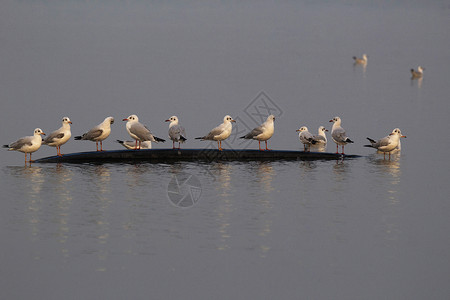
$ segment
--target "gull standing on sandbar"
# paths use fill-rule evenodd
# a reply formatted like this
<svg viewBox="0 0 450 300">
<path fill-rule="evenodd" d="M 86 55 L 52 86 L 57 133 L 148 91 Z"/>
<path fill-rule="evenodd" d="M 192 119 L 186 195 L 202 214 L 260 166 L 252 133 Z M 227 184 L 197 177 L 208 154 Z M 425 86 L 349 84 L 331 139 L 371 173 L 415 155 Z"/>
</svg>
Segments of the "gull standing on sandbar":
<svg viewBox="0 0 450 300">
<path fill-rule="evenodd" d="M 318 131 L 318 135 L 314 135 L 313 138 L 316 143 L 315 142 L 315 146 L 324 146 L 327 144 L 327 140 L 326 133 L 324 132 L 329 131 L 323 126 L 319 126 Z"/>
<path fill-rule="evenodd" d="M 123 121 L 127 121 L 126 126 L 127 131 L 132 138 L 135 139 L 135 150 L 137 149 L 141 149 L 141 142 L 147 141 L 158 142 L 165 142 L 165 140 L 157 137 L 153 135 L 149 129 L 144 125 L 140 123 L 138 118 L 135 114 L 131 115 L 127 118 L 123 119 Z"/>
<path fill-rule="evenodd" d="M 169 132 L 168 130 L 169 137 L 173 142 L 173 149 L 175 149 L 175 142 L 178 142 L 179 146 L 178 149 L 180 149 L 180 144 L 185 142 L 187 140 L 186 136 L 185 129 L 183 126 L 179 125 L 179 121 L 177 116 L 173 116 L 168 119 L 164 121 L 166 122 L 170 122 L 169 127 Z"/>
<path fill-rule="evenodd" d="M 385 158 L 385 153 L 388 152 L 389 154 L 389 158 L 390 160 L 391 152 L 394 150 L 398 149 L 398 148 L 400 144 L 400 138 L 406 138 L 406 136 L 402 135 L 401 131 L 399 128 L 395 128 L 389 135 L 377 141 L 367 137 L 367 138 L 371 144 L 372 145 L 364 145 L 364 147 L 371 147 L 376 149 L 379 151 L 383 152 Z"/>
<path fill-rule="evenodd" d="M 114 123 L 114 118 L 110 116 L 110 117 L 105 118 L 103 122 L 89 130 L 89 131 L 85 133 L 81 136 L 75 136 L 74 139 L 77 140 L 89 140 L 95 142 L 96 142 L 96 150 L 98 151 L 103 151 L 102 146 L 102 141 L 106 139 L 110 134 L 111 133 L 111 129 L 110 125 Z M 98 144 L 100 141 L 100 150 L 98 148 Z"/>
<path fill-rule="evenodd" d="M 295 131 L 299 132 L 299 138 L 302 143 L 303 143 L 304 147 L 304 151 L 305 153 L 308 149 L 308 153 L 310 150 L 310 146 L 316 144 L 316 142 L 314 139 L 313 135 L 309 132 L 307 127 L 305 126 L 303 126 Z"/>
<path fill-rule="evenodd" d="M 196 139 L 217 141 L 218 145 L 218 150 L 221 151 L 223 150 L 221 146 L 221 142 L 226 139 L 231 135 L 232 129 L 232 122 L 236 122 L 237 121 L 233 120 L 231 116 L 227 115 L 223 118 L 223 123 L 213 129 L 206 135 L 202 137 L 198 137 L 194 139 Z"/>
<path fill-rule="evenodd" d="M 72 123 L 68 117 L 64 117 L 62 120 L 62 127 L 54 131 L 50 134 L 43 140 L 43 144 L 46 145 L 53 147 L 56 147 L 57 152 L 57 156 L 62 156 L 61 150 L 61 146 L 67 142 L 70 139 L 71 135 L 71 131 L 70 124 L 73 124 Z"/>
<path fill-rule="evenodd" d="M 41 135 L 45 135 L 45 134 L 40 128 L 36 128 L 34 131 L 34 135 L 33 136 L 29 136 L 23 137 L 12 143 L 8 145 L 3 145 L 4 148 L 9 148 L 8 151 L 19 151 L 25 153 L 25 165 L 27 162 L 27 153 L 30 153 L 30 157 L 29 161 L 30 163 L 32 162 L 31 158 L 31 154 L 36 151 L 40 148 L 42 143 L 42 139 Z"/>
<path fill-rule="evenodd" d="M 341 145 L 342 147 L 342 154 L 344 154 L 344 146 L 348 143 L 353 143 L 353 141 L 348 138 L 345 131 L 341 126 L 341 121 L 340 117 L 337 116 L 328 122 L 334 122 L 331 132 L 331 136 L 333 140 L 336 144 L 337 150 L 336 149 L 336 154 L 338 154 L 338 146 Z"/>
<path fill-rule="evenodd" d="M 273 135 L 274 133 L 274 124 L 275 116 L 273 115 L 269 115 L 266 120 L 263 124 L 255 128 L 249 133 L 244 136 L 240 137 L 242 139 L 249 139 L 258 140 L 259 144 L 259 150 L 263 151 L 266 150 L 270 150 L 272 149 L 268 149 L 267 142 Z M 261 149 L 260 145 L 261 141 L 265 141 L 265 149 Z"/>
</svg>

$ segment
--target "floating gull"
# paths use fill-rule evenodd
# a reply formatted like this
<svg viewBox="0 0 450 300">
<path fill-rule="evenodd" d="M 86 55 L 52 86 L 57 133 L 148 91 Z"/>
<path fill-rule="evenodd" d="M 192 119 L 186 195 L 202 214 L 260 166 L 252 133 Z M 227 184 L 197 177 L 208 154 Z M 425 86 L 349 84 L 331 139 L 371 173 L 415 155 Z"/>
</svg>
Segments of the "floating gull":
<svg viewBox="0 0 450 300">
<path fill-rule="evenodd" d="M 135 141 L 127 141 L 117 140 L 118 144 L 119 143 L 126 148 L 130 150 L 134 150 L 135 148 Z M 152 148 L 151 141 L 145 141 L 141 143 L 141 149 L 150 149 Z"/>
<path fill-rule="evenodd" d="M 61 150 L 61 146 L 64 144 L 70 139 L 71 135 L 71 131 L 70 124 L 73 124 L 72 123 L 68 117 L 64 117 L 62 120 L 62 127 L 54 131 L 50 134 L 43 140 L 43 144 L 49 146 L 56 147 L 57 152 L 57 156 L 62 156 Z"/>
<path fill-rule="evenodd" d="M 179 121 L 177 116 L 173 116 L 168 119 L 164 121 L 166 122 L 170 122 L 169 127 L 169 132 L 168 130 L 169 137 L 173 142 L 173 149 L 175 149 L 175 142 L 176 142 L 180 143 L 178 149 L 180 149 L 180 144 L 185 142 L 187 140 L 186 137 L 185 128 L 177 123 L 179 122 Z"/>
<path fill-rule="evenodd" d="M 324 132 L 328 131 L 324 126 L 320 126 L 318 129 L 318 135 L 314 135 L 313 138 L 316 143 L 315 142 L 315 146 L 323 146 L 327 144 L 327 140 L 326 133 Z"/>
<path fill-rule="evenodd" d="M 337 148 L 336 153 L 338 153 L 338 146 L 341 145 L 342 147 L 342 154 L 344 154 L 344 146 L 348 143 L 353 143 L 353 141 L 348 138 L 345 131 L 340 125 L 341 125 L 341 118 L 336 116 L 331 120 L 328 122 L 334 122 L 334 123 L 332 127 L 331 136 L 336 145 Z"/>
<path fill-rule="evenodd" d="M 354 62 L 355 65 L 359 64 L 360 65 L 366 65 L 368 61 L 368 57 L 365 53 L 364 55 L 363 53 L 362 58 L 359 58 L 355 56 L 353 56 Z"/>
<path fill-rule="evenodd" d="M 395 150 L 399 150 L 401 148 L 400 143 L 400 138 L 406 138 L 406 136 L 402 135 L 401 131 L 399 128 L 395 128 L 389 135 L 377 141 L 367 137 L 371 144 L 369 145 L 363 145 L 366 147 L 371 147 L 376 149 L 379 151 L 383 152 L 385 158 L 385 153 L 388 152 L 389 154 L 389 160 L 390 158 L 391 152 Z"/>
<path fill-rule="evenodd" d="M 304 151 L 306 152 L 307 150 L 310 151 L 310 146 L 316 144 L 316 141 L 314 140 L 314 136 L 309 132 L 307 127 L 305 126 L 303 126 L 298 129 L 295 131 L 299 132 L 299 138 L 302 143 L 303 143 L 304 147 Z"/>
<path fill-rule="evenodd" d="M 261 125 L 255 128 L 249 133 L 244 136 L 243 136 L 239 138 L 258 140 L 259 144 L 259 150 L 272 150 L 267 148 L 267 141 L 273 136 L 274 130 L 274 124 L 275 116 L 273 115 L 269 115 L 266 121 Z M 265 149 L 261 149 L 260 143 L 261 141 L 265 141 Z"/>
<path fill-rule="evenodd" d="M 23 137 L 12 143 L 8 145 L 3 145 L 4 148 L 9 148 L 8 151 L 14 151 L 12 150 L 19 151 L 25 153 L 25 164 L 27 161 L 27 153 L 30 153 L 30 157 L 29 161 L 32 162 L 31 158 L 31 154 L 36 151 L 40 148 L 42 143 L 42 139 L 41 135 L 45 135 L 45 134 L 40 128 L 36 128 L 34 131 L 34 135 L 33 136 L 29 136 Z"/>
<path fill-rule="evenodd" d="M 133 139 L 135 139 L 135 148 L 133 149 L 141 149 L 141 143 L 145 141 L 160 142 L 165 142 L 165 140 L 154 136 L 146 126 L 140 123 L 138 117 L 135 115 L 131 115 L 127 118 L 123 119 L 123 121 L 127 121 L 126 126 L 126 128 L 128 132 Z"/>
<path fill-rule="evenodd" d="M 419 79 L 423 77 L 423 72 L 425 69 L 420 66 L 418 66 L 417 70 L 412 69 L 410 70 L 412 75 L 411 79 Z"/>
<path fill-rule="evenodd" d="M 217 141 L 218 145 L 218 150 L 223 150 L 221 146 L 221 142 L 230 136 L 232 131 L 232 126 L 231 122 L 235 122 L 237 121 L 233 120 L 231 116 L 227 115 L 223 118 L 223 123 L 213 129 L 206 135 L 202 137 L 198 137 L 194 139 L 196 139 Z"/>
<path fill-rule="evenodd" d="M 89 131 L 85 133 L 81 136 L 75 136 L 74 139 L 77 140 L 86 140 L 95 141 L 97 150 L 98 151 L 103 151 L 102 146 L 102 141 L 106 139 L 110 134 L 111 133 L 111 129 L 110 125 L 114 123 L 114 118 L 112 117 L 107 117 L 103 122 L 89 130 Z M 98 144 L 100 141 L 100 150 L 98 148 Z"/>
</svg>

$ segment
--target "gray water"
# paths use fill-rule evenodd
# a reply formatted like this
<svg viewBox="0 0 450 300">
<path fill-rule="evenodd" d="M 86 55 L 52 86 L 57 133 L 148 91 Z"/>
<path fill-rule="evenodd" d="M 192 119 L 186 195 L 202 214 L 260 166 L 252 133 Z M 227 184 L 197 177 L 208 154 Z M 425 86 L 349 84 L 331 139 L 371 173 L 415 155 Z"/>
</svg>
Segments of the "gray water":
<svg viewBox="0 0 450 300">
<path fill-rule="evenodd" d="M 275 136 L 268 142 L 271 149 L 302 149 L 295 130 L 305 125 L 314 133 L 321 124 L 331 129 L 330 119 L 337 114 L 353 143 L 345 148 L 346 153 L 362 155 L 355 159 L 339 161 L 233 162 L 201 162 L 83 165 L 34 164 L 25 167 L 21 153 L 3 151 L 0 156 L 1 169 L 0 240 L 0 299 L 443 299 L 450 299 L 450 225 L 448 141 L 450 36 L 450 5 L 444 1 L 332 1 L 217 3 L 164 1 L 2 1 L 0 12 L 0 139 L 4 145 L 41 127 L 47 133 L 58 128 L 63 115 L 72 118 L 72 134 L 78 136 L 110 115 L 116 118 L 111 136 L 104 142 L 104 149 L 121 149 L 115 139 L 130 139 L 121 120 L 134 112 L 158 137 L 167 137 L 167 118 L 177 114 L 188 133 L 186 148 L 216 147 L 192 138 L 205 134 L 228 114 L 238 121 L 225 149 L 257 148 L 257 143 L 243 143 L 235 137 L 259 124 L 263 115 L 276 114 Z M 364 146 L 366 137 L 381 138 L 398 126 L 408 138 L 402 140 L 402 151 L 388 159 Z M 192 194 L 193 204 L 186 208 L 174 203 L 174 181 L 192 176 L 191 190 L 182 185 L 180 195 Z M 63 153 L 94 150 L 94 143 L 70 140 L 62 149 Z M 409 70 L 420 65 L 426 68 L 423 81 L 411 80 Z M 368 67 L 353 66 L 352 56 L 369 55 Z M 56 150 L 44 145 L 32 158 L 54 155 Z M 170 148 L 168 141 L 153 148 Z M 327 151 L 336 151 L 330 140 Z"/>
</svg>

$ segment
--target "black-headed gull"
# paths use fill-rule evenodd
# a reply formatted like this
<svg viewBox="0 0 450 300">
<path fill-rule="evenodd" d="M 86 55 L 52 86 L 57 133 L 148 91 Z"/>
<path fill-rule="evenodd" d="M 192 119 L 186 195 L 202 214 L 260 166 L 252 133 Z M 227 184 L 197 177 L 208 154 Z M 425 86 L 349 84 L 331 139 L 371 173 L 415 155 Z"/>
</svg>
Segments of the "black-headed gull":
<svg viewBox="0 0 450 300">
<path fill-rule="evenodd" d="M 237 121 L 233 120 L 231 116 L 227 115 L 223 118 L 223 123 L 213 129 L 206 135 L 202 137 L 198 137 L 194 139 L 196 139 L 217 141 L 218 145 L 218 150 L 223 150 L 221 146 L 221 142 L 230 136 L 232 131 L 232 122 L 236 122 Z"/>
<path fill-rule="evenodd" d="M 299 132 L 299 138 L 302 143 L 303 143 L 305 153 L 308 149 L 308 153 L 310 150 L 310 146 L 316 144 L 316 141 L 314 140 L 314 136 L 309 132 L 307 127 L 305 126 L 303 126 L 298 129 L 295 131 Z"/>
<path fill-rule="evenodd" d="M 25 153 L 25 164 L 27 161 L 27 153 L 30 153 L 30 157 L 29 162 L 32 162 L 31 158 L 31 154 L 36 151 L 40 148 L 42 143 L 42 139 L 41 135 L 45 135 L 45 134 L 40 128 L 36 128 L 34 131 L 34 135 L 33 136 L 29 136 L 23 137 L 12 143 L 8 145 L 3 145 L 4 148 L 9 148 L 8 151 L 19 151 Z"/>
<path fill-rule="evenodd" d="M 165 140 L 157 137 L 153 135 L 149 129 L 144 125 L 140 123 L 138 118 L 135 114 L 131 115 L 127 118 L 123 119 L 123 121 L 127 121 L 126 126 L 127 131 L 131 137 L 135 140 L 135 148 L 133 149 L 141 149 L 141 143 L 145 141 L 160 142 L 165 142 Z"/>
<path fill-rule="evenodd" d="M 126 148 L 130 150 L 134 150 L 135 148 L 135 141 L 127 141 L 117 140 L 118 144 L 119 143 Z M 152 148 L 151 141 L 143 141 L 145 142 L 141 142 L 141 149 L 150 149 Z"/>
<path fill-rule="evenodd" d="M 423 72 L 425 69 L 420 66 L 418 66 L 417 70 L 412 69 L 410 70 L 412 75 L 411 79 L 419 79 L 423 77 Z"/>
<path fill-rule="evenodd" d="M 270 150 L 272 149 L 268 149 L 267 142 L 273 135 L 274 133 L 274 124 L 275 116 L 273 115 L 269 115 L 264 123 L 259 126 L 255 128 L 249 133 L 239 138 L 245 139 L 249 139 L 258 140 L 259 144 L 259 150 Z M 265 149 L 261 149 L 260 142 L 262 141 L 266 142 L 265 143 Z"/>
<path fill-rule="evenodd" d="M 56 147 L 57 152 L 57 156 L 62 156 L 61 150 L 61 146 L 63 145 L 70 139 L 71 135 L 71 129 L 70 124 L 72 124 L 71 120 L 67 117 L 63 117 L 62 122 L 62 127 L 56 130 L 51 133 L 43 140 L 43 144 L 46 145 L 53 147 Z"/>
<path fill-rule="evenodd" d="M 103 151 L 102 146 L 102 141 L 106 139 L 110 134 L 111 133 L 111 129 L 110 125 L 114 123 L 114 118 L 110 116 L 110 117 L 105 118 L 103 122 L 89 130 L 89 131 L 85 133 L 81 136 L 75 136 L 74 139 L 77 140 L 87 140 L 91 141 L 96 142 L 96 147 L 97 151 L 102 151 Z M 98 148 L 98 144 L 100 141 L 100 150 Z"/>
<path fill-rule="evenodd" d="M 353 141 L 348 138 L 345 131 L 341 126 L 341 118 L 336 116 L 331 120 L 328 122 L 334 122 L 331 132 L 331 136 L 333 140 L 336 144 L 336 155 L 338 152 L 338 146 L 341 145 L 342 147 L 342 154 L 344 154 L 344 146 L 348 143 L 353 143 Z"/>
<path fill-rule="evenodd" d="M 379 151 L 383 152 L 384 156 L 384 158 L 387 151 L 389 154 L 389 160 L 392 151 L 397 150 L 401 148 L 400 143 L 400 138 L 406 138 L 406 136 L 402 135 L 401 131 L 399 128 L 395 128 L 389 135 L 377 141 L 367 137 L 367 138 L 371 144 L 369 145 L 364 145 L 364 147 L 371 147 L 376 149 Z"/>
<path fill-rule="evenodd" d="M 359 58 L 355 56 L 353 56 L 355 66 L 357 64 L 362 65 L 366 65 L 368 61 L 368 56 L 365 54 L 363 54 L 361 58 Z"/>
<path fill-rule="evenodd" d="M 177 116 L 172 116 L 164 122 L 170 122 L 168 134 L 170 139 L 173 141 L 173 149 L 175 149 L 175 142 L 178 142 L 179 146 L 178 149 L 180 149 L 180 144 L 185 142 L 187 140 L 185 130 L 185 128 L 179 124 L 179 120 Z"/>
<path fill-rule="evenodd" d="M 329 131 L 323 126 L 319 126 L 318 130 L 318 134 L 313 136 L 313 138 L 316 143 L 315 145 L 318 146 L 323 146 L 328 143 L 327 142 L 326 132 Z"/>
</svg>

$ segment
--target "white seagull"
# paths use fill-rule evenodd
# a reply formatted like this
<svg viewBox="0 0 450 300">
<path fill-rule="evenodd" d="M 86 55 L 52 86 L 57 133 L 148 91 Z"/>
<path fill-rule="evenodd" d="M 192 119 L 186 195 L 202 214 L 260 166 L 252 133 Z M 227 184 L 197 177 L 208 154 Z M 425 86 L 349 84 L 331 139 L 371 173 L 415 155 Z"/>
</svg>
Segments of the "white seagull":
<svg viewBox="0 0 450 300">
<path fill-rule="evenodd" d="M 186 137 L 185 129 L 183 126 L 179 125 L 179 120 L 177 116 L 173 116 L 168 119 L 164 121 L 169 123 L 170 121 L 168 134 L 170 139 L 173 141 L 173 149 L 175 149 L 175 142 L 179 142 L 179 146 L 178 149 L 180 149 L 180 144 L 185 142 L 187 140 Z"/>
<path fill-rule="evenodd" d="M 425 69 L 420 66 L 418 66 L 417 70 L 412 69 L 410 70 L 412 75 L 411 79 L 418 79 L 423 77 L 423 72 Z"/>
<path fill-rule="evenodd" d="M 110 117 L 105 118 L 103 122 L 89 130 L 89 131 L 85 133 L 81 136 L 75 136 L 74 139 L 77 140 L 86 140 L 95 141 L 97 150 L 98 151 L 103 151 L 102 146 L 102 141 L 106 139 L 110 134 L 111 133 L 111 129 L 110 125 L 114 123 L 114 118 L 110 116 Z M 98 144 L 100 141 L 100 150 L 98 148 Z"/>
<path fill-rule="evenodd" d="M 135 141 L 127 141 L 117 140 L 118 144 L 119 143 L 126 148 L 130 150 L 134 150 L 135 148 Z M 151 149 L 152 147 L 151 141 L 145 141 L 141 143 L 141 149 Z"/>
<path fill-rule="evenodd" d="M 233 120 L 231 116 L 227 115 L 223 118 L 223 123 L 213 129 L 206 135 L 202 137 L 198 137 L 194 139 L 196 139 L 217 141 L 218 145 L 218 150 L 223 150 L 221 146 L 221 142 L 230 136 L 232 131 L 232 122 L 236 122 L 237 121 Z"/>
<path fill-rule="evenodd" d="M 406 136 L 402 135 L 401 131 L 399 128 L 395 128 L 389 135 L 377 141 L 367 137 L 367 138 L 371 144 L 369 145 L 364 145 L 364 147 L 371 147 L 376 149 L 379 151 L 383 152 L 384 156 L 384 158 L 387 151 L 389 154 L 389 160 L 390 158 L 391 152 L 400 148 L 400 138 L 406 138 Z"/>
<path fill-rule="evenodd" d="M 366 65 L 368 61 L 368 56 L 365 54 L 363 54 L 361 58 L 359 58 L 355 56 L 353 56 L 355 66 L 357 64 L 363 65 Z"/>
<path fill-rule="evenodd" d="M 42 143 L 42 139 L 41 135 L 45 135 L 45 134 L 40 128 L 36 128 L 34 131 L 34 135 L 33 136 L 29 136 L 23 137 L 12 143 L 8 145 L 3 145 L 4 148 L 9 148 L 8 151 L 14 151 L 12 150 L 19 151 L 25 153 L 25 164 L 27 161 L 27 153 L 30 153 L 30 157 L 29 161 L 30 163 L 32 162 L 31 158 L 31 154 L 36 151 L 40 148 Z"/>
<path fill-rule="evenodd" d="M 46 145 L 53 147 L 56 147 L 57 152 L 57 156 L 62 156 L 61 150 L 61 146 L 67 142 L 70 139 L 71 135 L 71 131 L 70 124 L 73 124 L 72 123 L 68 117 L 64 117 L 62 120 L 62 127 L 54 131 L 50 134 L 43 140 L 43 144 Z"/>
<path fill-rule="evenodd" d="M 299 132 L 299 138 L 302 143 L 303 143 L 305 153 L 308 149 L 308 153 L 310 150 L 310 146 L 316 144 L 316 141 L 314 140 L 314 136 L 309 132 L 307 127 L 305 126 L 303 126 L 296 130 L 296 132 Z"/>
<path fill-rule="evenodd" d="M 274 124 L 275 116 L 273 115 L 269 115 L 264 123 L 259 126 L 255 128 L 249 133 L 239 138 L 245 139 L 249 139 L 258 140 L 259 144 L 259 150 L 272 150 L 267 148 L 267 141 L 273 136 L 274 132 Z M 261 149 L 260 145 L 261 141 L 265 141 L 265 149 Z"/>
<path fill-rule="evenodd" d="M 139 120 L 137 116 L 133 114 L 134 115 L 131 115 L 127 118 L 123 119 L 123 121 L 127 121 L 126 126 L 127 131 L 132 138 L 135 139 L 135 145 L 134 149 L 141 149 L 141 143 L 145 141 L 158 142 L 165 142 L 165 140 L 157 137 L 153 135 L 147 127 L 139 122 Z"/>
<path fill-rule="evenodd" d="M 338 146 L 341 145 L 342 147 L 342 154 L 344 154 L 344 146 L 348 143 L 353 143 L 353 141 L 348 138 L 345 131 L 341 126 L 341 118 L 336 116 L 331 120 L 328 122 L 334 122 L 331 132 L 331 136 L 333 140 L 336 144 L 337 149 L 336 152 L 337 155 L 338 151 Z"/>
<path fill-rule="evenodd" d="M 324 126 L 320 126 L 318 129 L 318 134 L 313 136 L 313 138 L 316 143 L 315 145 L 318 146 L 323 146 L 328 143 L 327 142 L 326 132 L 328 131 Z"/>
</svg>

